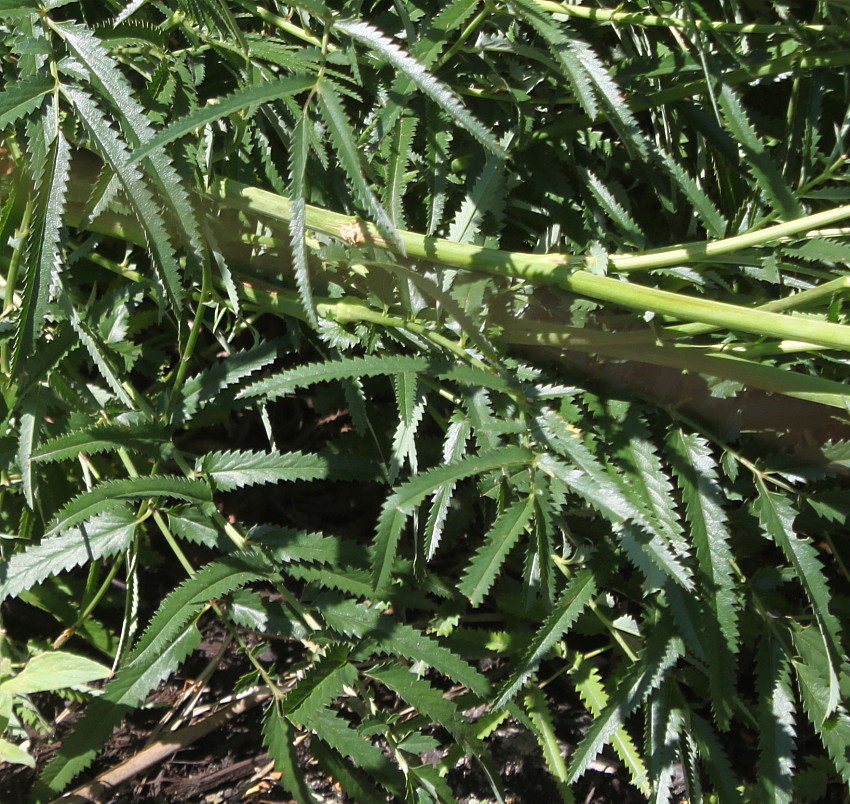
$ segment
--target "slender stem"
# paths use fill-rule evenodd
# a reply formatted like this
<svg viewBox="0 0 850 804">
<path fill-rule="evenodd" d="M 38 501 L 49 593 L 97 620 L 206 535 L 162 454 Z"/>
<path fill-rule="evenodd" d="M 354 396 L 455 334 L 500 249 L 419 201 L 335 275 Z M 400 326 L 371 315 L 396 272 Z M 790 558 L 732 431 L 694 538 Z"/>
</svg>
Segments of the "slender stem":
<svg viewBox="0 0 850 804">
<path fill-rule="evenodd" d="M 161 514 L 158 510 L 153 510 L 153 517 L 160 531 L 174 554 L 187 573 L 191 578 L 196 572 L 180 547 Z M 122 447 L 118 451 L 119 457 L 127 470 L 130 477 L 139 477 L 139 474 L 129 454 L 126 449 Z M 142 505 L 146 506 L 153 503 L 155 499 L 152 499 Z"/>
<path fill-rule="evenodd" d="M 488 1 L 479 12 L 469 23 L 449 49 L 444 53 L 440 59 L 440 64 L 446 64 L 465 43 L 469 38 L 486 19 L 493 10 Z"/>
<path fill-rule="evenodd" d="M 108 591 L 114 578 L 124 561 L 123 554 L 116 558 L 99 588 L 89 601 L 74 623 L 63 631 L 60 635 L 54 642 L 52 646 L 55 650 L 59 648 L 72 636 L 77 632 L 91 615 L 94 610 Z"/>
<path fill-rule="evenodd" d="M 164 416 L 165 420 L 169 419 L 178 400 L 180 390 L 182 389 L 189 363 L 194 352 L 203 321 L 203 315 L 207 301 L 211 291 L 211 268 L 205 259 L 202 269 L 202 282 L 196 312 L 186 344 L 185 348 L 181 356 L 169 396 Z"/>
<path fill-rule="evenodd" d="M 303 29 L 284 18 L 255 3 L 244 0 L 235 0 L 235 2 L 261 19 L 268 24 L 309 44 L 317 46 L 321 46 L 321 40 Z"/>
</svg>

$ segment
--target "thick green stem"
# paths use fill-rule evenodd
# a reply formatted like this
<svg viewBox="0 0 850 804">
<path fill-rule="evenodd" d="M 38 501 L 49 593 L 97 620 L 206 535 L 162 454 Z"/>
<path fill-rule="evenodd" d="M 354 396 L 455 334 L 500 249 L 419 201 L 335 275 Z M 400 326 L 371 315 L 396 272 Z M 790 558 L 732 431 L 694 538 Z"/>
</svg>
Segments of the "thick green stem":
<svg viewBox="0 0 850 804">
<path fill-rule="evenodd" d="M 808 342 L 821 346 L 850 351 L 850 327 L 821 321 L 796 317 L 672 293 L 574 269 L 581 259 L 559 254 L 538 255 L 470 246 L 399 230 L 398 235 L 408 258 L 419 258 L 450 267 L 487 273 L 560 288 L 601 301 L 684 320 L 764 336 Z M 771 242 L 850 216 L 850 204 L 746 234 L 711 242 L 686 244 L 641 255 L 613 255 L 610 259 L 614 266 L 634 269 L 666 266 L 701 260 Z M 211 189 L 211 194 L 230 206 L 287 224 L 291 216 L 291 204 L 288 198 L 226 180 L 218 180 Z M 397 247 L 383 238 L 374 226 L 350 217 L 308 205 L 306 215 L 307 228 L 337 237 L 350 243 L 371 243 L 395 252 Z"/>
<path fill-rule="evenodd" d="M 696 19 L 688 19 L 665 15 L 658 15 L 552 2 L 548 0 L 535 0 L 536 5 L 548 12 L 598 22 L 647 27 L 657 27 L 674 28 L 682 30 L 703 30 L 721 33 L 750 34 L 787 34 L 788 26 L 780 24 L 758 23 L 736 23 Z M 799 28 L 820 33 L 827 30 L 827 26 L 818 24 L 799 24 Z"/>
</svg>

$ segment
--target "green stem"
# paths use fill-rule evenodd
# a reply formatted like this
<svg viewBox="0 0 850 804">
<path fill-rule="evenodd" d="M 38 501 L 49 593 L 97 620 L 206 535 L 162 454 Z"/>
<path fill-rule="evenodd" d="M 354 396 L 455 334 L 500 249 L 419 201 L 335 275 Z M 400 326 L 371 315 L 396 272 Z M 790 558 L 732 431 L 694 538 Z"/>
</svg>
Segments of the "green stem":
<svg viewBox="0 0 850 804">
<path fill-rule="evenodd" d="M 284 18 L 255 3 L 244 0 L 235 0 L 235 2 L 268 24 L 286 33 L 307 43 L 318 47 L 321 46 L 321 40 L 303 29 Z"/>
<path fill-rule="evenodd" d="M 443 65 L 447 63 L 486 19 L 492 11 L 491 5 L 488 1 L 484 6 L 460 34 L 457 39 L 447 51 L 443 55 L 440 59 L 440 64 Z"/>
<path fill-rule="evenodd" d="M 703 348 L 674 344 L 637 342 L 627 344 L 622 337 L 623 333 L 613 333 L 559 325 L 550 322 L 516 321 L 506 323 L 503 335 L 505 341 L 514 345 L 537 345 L 584 352 L 610 358 L 630 360 L 733 380 L 750 387 L 822 404 L 846 411 L 850 406 L 850 392 L 845 384 L 745 359 L 730 353 L 708 351 Z"/>
<path fill-rule="evenodd" d="M 589 258 L 574 255 L 510 252 L 457 243 L 398 229 L 397 234 L 408 256 L 420 258 L 448 266 L 538 281 L 543 281 L 548 274 L 555 274 L 566 266 L 588 265 Z M 618 271 L 647 270 L 709 260 L 722 255 L 773 242 L 850 218 L 850 203 L 747 233 L 717 240 L 687 243 L 637 254 L 609 254 L 609 263 Z M 232 207 L 287 224 L 291 218 L 291 204 L 288 198 L 230 180 L 220 179 L 210 188 L 210 195 Z M 348 242 L 370 243 L 396 252 L 396 247 L 381 236 L 376 227 L 350 216 L 307 205 L 306 224 L 309 229 L 331 235 Z"/>
<path fill-rule="evenodd" d="M 4 319 L 14 308 L 14 292 L 17 282 L 21 259 L 26 246 L 26 240 L 29 233 L 34 204 L 31 198 L 26 202 L 20 226 L 15 233 L 18 242 L 10 259 L 8 272 L 5 285 L 2 312 Z M 0 347 L 0 367 L 7 376 L 10 370 L 8 343 L 4 342 Z"/>
<path fill-rule="evenodd" d="M 60 648 L 69 638 L 75 634 L 91 615 L 94 610 L 108 591 L 112 581 L 123 563 L 123 555 L 119 555 L 113 563 L 103 581 L 95 594 L 94 594 L 76 620 L 70 627 L 66 628 L 54 642 L 52 646 L 55 649 Z"/>
<path fill-rule="evenodd" d="M 202 268 L 202 282 L 196 312 L 186 344 L 185 348 L 180 358 L 163 418 L 168 422 L 179 397 L 179 393 L 182 388 L 191 358 L 194 353 L 200 331 L 202 327 L 204 309 L 211 291 L 212 280 L 210 267 L 208 261 L 204 261 Z"/>
<path fill-rule="evenodd" d="M 161 514 L 158 510 L 154 509 L 153 513 L 153 517 L 160 531 L 174 554 L 187 573 L 190 577 L 195 574 L 195 570 L 185 555 Z M 126 449 L 122 447 L 118 449 L 118 454 L 130 477 L 139 477 L 139 473 Z M 142 504 L 146 507 L 155 503 L 155 498 L 152 499 Z"/>
<path fill-rule="evenodd" d="M 850 351 L 850 327 L 828 322 L 792 317 L 768 311 L 754 310 L 727 303 L 691 297 L 573 269 L 578 258 L 558 254 L 538 255 L 469 246 L 401 230 L 397 233 L 409 258 L 416 257 L 444 265 L 557 287 L 595 299 L 642 311 L 754 334 L 808 342 L 826 347 Z M 612 255 L 610 259 L 615 267 L 629 270 L 654 268 L 701 260 L 770 242 L 850 217 L 850 204 L 752 232 L 716 241 L 687 244 L 640 255 Z M 227 180 L 218 180 L 211 189 L 211 194 L 229 205 L 283 223 L 292 218 L 289 198 Z M 384 239 L 373 225 L 316 207 L 307 206 L 307 228 L 326 233 L 347 241 L 371 243 L 395 252 L 396 246 Z"/>
<path fill-rule="evenodd" d="M 547 12 L 599 22 L 648 27 L 657 27 L 674 28 L 682 30 L 705 30 L 720 33 L 751 34 L 762 34 L 767 35 L 788 33 L 788 25 L 780 25 L 765 23 L 737 23 L 683 18 L 664 15 L 656 15 L 552 2 L 548 0 L 535 0 L 535 4 Z M 827 25 L 795 23 L 795 27 L 815 32 L 822 33 L 828 30 Z"/>
</svg>

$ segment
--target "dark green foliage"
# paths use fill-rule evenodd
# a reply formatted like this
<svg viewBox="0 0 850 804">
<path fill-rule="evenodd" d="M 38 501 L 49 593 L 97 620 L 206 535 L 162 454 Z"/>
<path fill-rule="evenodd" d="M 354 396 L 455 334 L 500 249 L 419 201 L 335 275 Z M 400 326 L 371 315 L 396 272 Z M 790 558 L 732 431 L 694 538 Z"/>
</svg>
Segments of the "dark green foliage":
<svg viewBox="0 0 850 804">
<path fill-rule="evenodd" d="M 532 733 L 562 802 L 582 801 L 587 773 L 602 750 L 613 750 L 637 796 L 669 803 L 684 789 L 691 802 L 816 800 L 850 781 L 850 667 L 848 663 L 848 369 L 846 116 L 850 33 L 847 3 L 720 0 L 563 4 L 539 0 L 272 4 L 219 0 L 42 4 L 0 1 L 0 222 L 3 305 L 0 317 L 0 601 L 17 597 L 51 614 L 61 643 L 76 633 L 117 668 L 40 775 L 32 801 L 50 802 L 90 765 L 116 725 L 196 650 L 203 616 L 217 617 L 228 631 L 293 641 L 301 658 L 295 667 L 270 664 L 236 638 L 268 698 L 262 737 L 286 788 L 299 803 L 316 801 L 293 744 L 309 733 L 311 755 L 354 801 L 454 802 L 450 770 L 468 755 L 498 802 L 507 796 L 487 738 L 507 718 Z M 5 683 L 53 640 L 14 641 L 0 628 L 0 761 L 30 763 L 20 712 L 34 705 Z M 170 594 L 143 602 L 153 616 L 140 628 L 146 562 L 169 568 Z M 566 734 L 563 707 L 589 714 L 581 735 Z M 97 619 L 117 600 L 125 613 L 118 628 Z"/>
</svg>

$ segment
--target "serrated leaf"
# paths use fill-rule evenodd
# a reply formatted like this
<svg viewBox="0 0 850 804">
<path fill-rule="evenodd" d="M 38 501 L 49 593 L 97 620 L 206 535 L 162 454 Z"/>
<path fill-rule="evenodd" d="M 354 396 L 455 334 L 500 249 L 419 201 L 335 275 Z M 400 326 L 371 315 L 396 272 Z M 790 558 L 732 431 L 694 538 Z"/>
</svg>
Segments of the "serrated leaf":
<svg viewBox="0 0 850 804">
<path fill-rule="evenodd" d="M 679 708 L 673 706 L 673 691 L 665 684 L 651 692 L 647 707 L 646 741 L 650 776 L 653 782 L 653 804 L 667 804 L 673 799 L 674 787 L 677 783 L 677 746 L 682 729 L 684 719 Z"/>
<path fill-rule="evenodd" d="M 416 629 L 364 605 L 327 595 L 317 600 L 317 606 L 328 625 L 340 634 L 370 639 L 373 650 L 379 653 L 401 656 L 414 661 L 422 661 L 453 680 L 466 686 L 478 696 L 485 696 L 489 688 L 488 681 L 462 659 L 435 640 Z"/>
<path fill-rule="evenodd" d="M 570 680 L 581 698 L 594 718 L 598 717 L 607 707 L 609 699 L 599 672 L 588 660 L 581 656 L 577 656 L 573 668 L 570 673 Z M 647 771 L 644 761 L 625 727 L 620 724 L 612 734 L 611 743 L 618 755 L 629 770 L 631 783 L 645 795 L 649 796 L 650 788 Z"/>
<path fill-rule="evenodd" d="M 734 692 L 734 655 L 737 650 L 739 601 L 736 594 L 728 525 L 723 505 L 724 495 L 717 481 L 717 469 L 706 441 L 695 434 L 686 434 L 678 427 L 670 432 L 667 443 L 672 455 L 671 467 L 677 479 L 685 506 L 685 513 L 698 564 L 699 601 L 710 613 L 702 622 L 701 643 L 706 646 L 709 682 L 712 693 L 712 703 L 722 722 L 726 722 Z"/>
<path fill-rule="evenodd" d="M 220 393 L 273 362 L 278 356 L 282 341 L 272 339 L 263 341 L 251 348 L 232 354 L 205 370 L 187 380 L 182 388 L 178 389 L 175 403 L 173 407 L 172 419 L 175 424 L 181 424 L 191 419 L 197 411 L 217 398 Z"/>
<path fill-rule="evenodd" d="M 442 362 L 418 356 L 388 355 L 373 355 L 375 356 L 345 358 L 338 360 L 309 364 L 285 371 L 249 386 L 238 394 L 236 398 L 249 398 L 262 396 L 266 399 L 274 399 L 301 388 L 328 381 L 409 372 L 422 372 L 434 370 L 436 366 L 443 366 Z"/>
<path fill-rule="evenodd" d="M 281 776 L 279 783 L 294 796 L 297 804 L 319 804 L 307 782 L 306 777 L 299 766 L 296 748 L 294 741 L 295 735 L 294 730 L 275 704 L 271 704 L 266 713 L 263 726 L 263 741 L 274 763 L 275 769 Z"/>
<path fill-rule="evenodd" d="M 559 598 L 546 620 L 534 636 L 525 652 L 517 659 L 509 676 L 500 689 L 493 704 L 494 708 L 500 708 L 508 702 L 525 683 L 545 656 L 569 629 L 590 601 L 596 591 L 596 581 L 593 573 L 588 570 L 581 570 L 570 582 Z"/>
<path fill-rule="evenodd" d="M 308 76 L 287 76 L 276 80 L 244 87 L 206 106 L 198 108 L 171 123 L 134 151 L 132 161 L 137 162 L 167 144 L 186 135 L 194 130 L 234 113 L 250 107 L 304 91 L 314 86 L 315 78 Z"/>
<path fill-rule="evenodd" d="M 219 491 L 228 491 L 246 486 L 287 481 L 325 479 L 341 480 L 362 479 L 379 479 L 381 475 L 379 468 L 369 461 L 359 461 L 341 456 L 325 456 L 294 451 L 287 453 L 243 452 L 229 451 L 208 453 L 199 459 L 196 471 L 209 476 Z"/>
<path fill-rule="evenodd" d="M 110 104 L 121 110 L 117 117 L 132 150 L 152 141 L 154 133 L 145 111 L 134 96 L 132 88 L 98 38 L 83 27 L 69 23 L 53 27 L 65 40 L 77 59 L 88 69 Z M 161 202 L 174 231 L 181 235 L 191 265 L 198 270 L 207 259 L 207 243 L 211 238 L 204 239 L 201 235 L 196 212 L 180 177 L 167 155 L 161 152 L 152 152 L 144 159 L 143 168 L 156 186 L 156 198 Z M 169 266 L 163 265 L 162 269 L 168 286 Z M 167 258 L 168 252 L 166 247 L 162 253 Z"/>
<path fill-rule="evenodd" d="M 112 730 L 130 709 L 139 705 L 153 688 L 172 673 L 200 641 L 200 633 L 192 622 L 209 600 L 219 597 L 265 575 L 268 568 L 251 557 L 233 555 L 209 565 L 168 595 L 162 603 L 124 665 L 105 687 L 101 695 L 92 701 L 70 735 L 65 738 L 58 753 L 48 764 L 40 777 L 33 797 L 38 804 L 53 799 L 74 777 L 91 763 Z"/>
<path fill-rule="evenodd" d="M 36 127 L 36 135 L 51 141 L 44 143 L 46 157 L 41 174 L 37 179 L 37 212 L 34 217 L 27 246 L 26 271 L 23 284 L 20 319 L 16 332 L 13 357 L 13 372 L 18 373 L 21 362 L 30 359 L 44 321 L 50 295 L 61 269 L 61 254 L 60 247 L 70 168 L 70 145 L 60 129 L 52 135 L 46 131 L 47 121 Z"/>
<path fill-rule="evenodd" d="M 180 284 L 180 270 L 173 247 L 167 235 L 167 229 L 160 210 L 154 200 L 150 190 L 138 168 L 131 163 L 126 144 L 110 126 L 100 110 L 89 95 L 81 90 L 65 86 L 63 91 L 103 156 L 116 175 L 137 219 L 143 228 L 147 244 L 154 258 L 155 267 L 160 271 L 162 282 L 175 313 L 183 309 L 183 293 Z"/>
<path fill-rule="evenodd" d="M 209 486 L 205 481 L 198 479 L 189 479 L 173 476 L 148 476 L 144 477 L 127 478 L 104 481 L 96 485 L 89 491 L 81 493 L 63 506 L 44 535 L 49 537 L 68 529 L 102 512 L 121 507 L 121 500 L 136 499 L 143 499 L 162 496 L 173 497 L 200 504 L 212 502 L 212 494 Z"/>
<path fill-rule="evenodd" d="M 132 512 L 124 505 L 115 504 L 113 510 L 96 515 L 83 524 L 62 531 L 59 535 L 45 538 L 38 544 L 13 554 L 0 564 L 0 600 L 16 595 L 53 576 L 85 563 L 120 553 L 128 546 L 133 535 L 137 521 Z"/>
<path fill-rule="evenodd" d="M 288 718 L 298 723 L 308 722 L 319 714 L 320 710 L 329 704 L 342 693 L 344 687 L 353 685 L 358 677 L 358 669 L 348 661 L 349 651 L 341 645 L 330 647 L 324 656 L 298 680 L 294 687 L 288 692 L 283 702 L 283 711 Z"/>
<path fill-rule="evenodd" d="M 347 175 L 359 200 L 369 212 L 381 233 L 385 237 L 404 253 L 404 248 L 387 213 L 371 188 L 365 176 L 360 160 L 360 153 L 352 127 L 339 95 L 330 83 L 330 79 L 326 78 L 319 83 L 316 95 L 319 109 L 335 147 L 340 165 Z"/>
<path fill-rule="evenodd" d="M 379 665 L 365 671 L 365 675 L 378 681 L 393 691 L 431 721 L 441 725 L 457 738 L 464 738 L 466 730 L 457 706 L 445 698 L 443 693 L 433 687 L 426 681 L 417 677 L 408 667 L 397 663 Z"/>
<path fill-rule="evenodd" d="M 310 140 L 307 127 L 311 125 L 309 110 L 305 108 L 300 118 L 293 128 L 290 147 L 289 160 L 290 167 L 289 190 L 291 205 L 291 216 L 289 224 L 290 239 L 296 284 L 307 319 L 314 328 L 318 328 L 318 316 L 313 299 L 306 244 L 306 173 Z"/>
<path fill-rule="evenodd" d="M 154 456 L 160 455 L 162 444 L 167 442 L 166 431 L 161 426 L 150 424 L 139 424 L 129 427 L 118 424 L 102 424 L 66 433 L 42 443 L 33 450 L 31 457 L 32 461 L 47 463 L 76 458 L 81 454 L 90 455 L 122 449 Z"/>
<path fill-rule="evenodd" d="M 795 766 L 796 733 L 795 720 L 796 705 L 790 684 L 790 662 L 779 643 L 765 634 L 762 638 L 757 656 L 757 690 L 759 698 L 759 787 L 765 804 L 790 804 L 793 800 L 793 786 Z"/>
<path fill-rule="evenodd" d="M 349 757 L 380 784 L 393 794 L 400 795 L 404 787 L 404 778 L 401 772 L 387 760 L 379 748 L 363 738 L 332 710 L 326 708 L 319 711 L 306 725 L 314 731 L 317 737 L 325 742 L 342 755 Z"/>
<path fill-rule="evenodd" d="M 115 395 L 131 410 L 135 410 L 138 397 L 134 398 L 125 386 L 119 371 L 114 364 L 113 354 L 109 351 L 96 331 L 92 330 L 88 323 L 84 321 L 65 288 L 61 280 L 58 280 L 59 294 L 58 302 L 79 341 L 85 349 L 100 374 Z"/>
<path fill-rule="evenodd" d="M 786 218 L 800 217 L 804 214 L 798 199 L 783 177 L 748 118 L 747 114 L 737 94 L 728 83 L 723 83 L 718 98 L 718 102 L 723 114 L 726 125 L 744 152 L 744 163 L 757 182 L 766 200 Z"/>
<path fill-rule="evenodd" d="M 534 511 L 534 498 L 531 494 L 525 499 L 516 501 L 499 515 L 484 538 L 484 542 L 478 549 L 466 569 L 458 585 L 458 590 L 467 597 L 474 606 L 480 605 L 492 585 L 503 562 L 532 518 Z"/>
<path fill-rule="evenodd" d="M 761 524 L 768 536 L 779 545 L 794 570 L 796 578 L 804 589 L 825 645 L 827 658 L 825 670 L 828 674 L 830 695 L 826 708 L 825 717 L 831 715 L 839 704 L 840 694 L 837 670 L 843 655 L 840 639 L 841 626 L 830 610 L 830 595 L 824 572 L 810 539 L 798 537 L 794 530 L 794 521 L 797 515 L 787 499 L 782 495 L 769 491 L 761 477 L 755 477 L 759 495 L 753 506 Z"/>
<path fill-rule="evenodd" d="M 44 96 L 54 88 L 54 81 L 44 76 L 33 76 L 6 86 L 0 93 L 0 129 L 5 129 L 23 117 L 32 112 L 40 105 Z"/>
<path fill-rule="evenodd" d="M 351 799 L 359 804 L 386 804 L 386 794 L 373 785 L 373 781 L 368 774 L 356 767 L 340 754 L 328 745 L 317 740 L 311 747 L 311 751 L 322 767 L 340 786 L 347 793 Z"/>
<path fill-rule="evenodd" d="M 532 685 L 523 696 L 523 705 L 533 726 L 533 730 L 541 749 L 550 772 L 554 778 L 563 804 L 573 804 L 574 800 L 573 792 L 567 781 L 567 770 L 556 735 L 553 721 L 546 696 L 538 687 Z"/>
<path fill-rule="evenodd" d="M 378 53 L 400 72 L 407 76 L 418 88 L 442 108 L 456 124 L 474 137 L 493 153 L 504 158 L 506 154 L 494 135 L 484 126 L 465 108 L 452 90 L 427 71 L 425 67 L 401 48 L 397 43 L 370 24 L 361 20 L 354 21 L 336 21 L 334 27 L 371 48 Z"/>
<path fill-rule="evenodd" d="M 426 557 L 428 561 L 432 559 L 439 545 L 448 511 L 457 481 L 450 481 L 443 484 L 433 493 L 431 506 L 425 528 L 424 540 Z M 470 428 L 468 418 L 455 418 L 449 426 L 443 444 L 443 462 L 447 463 L 458 460 L 463 456 Z"/>
<path fill-rule="evenodd" d="M 424 499 L 442 486 L 477 474 L 531 463 L 533 455 L 530 451 L 519 447 L 504 447 L 478 455 L 469 456 L 451 464 L 434 468 L 418 475 L 400 486 L 385 502 L 378 520 L 373 548 L 373 582 L 377 590 L 383 589 L 389 580 L 397 544 L 403 526 L 407 518 Z"/>
<path fill-rule="evenodd" d="M 831 690 L 830 665 L 831 661 L 820 634 L 811 628 L 796 628 L 793 633 L 795 646 L 800 656 L 793 664 L 803 710 L 820 738 L 840 777 L 846 783 L 850 783 L 850 759 L 847 748 L 850 743 L 850 720 L 843 701 L 835 711 L 830 712 L 833 694 Z M 843 671 L 847 673 L 847 663 L 845 659 Z"/>
<path fill-rule="evenodd" d="M 682 644 L 670 635 L 668 627 L 660 627 L 648 638 L 639 660 L 629 671 L 617 688 L 603 711 L 593 722 L 571 757 L 569 781 L 573 783 L 583 774 L 591 762 L 623 724 L 628 715 L 661 683 L 667 670 L 673 665 L 682 653 Z"/>
</svg>

